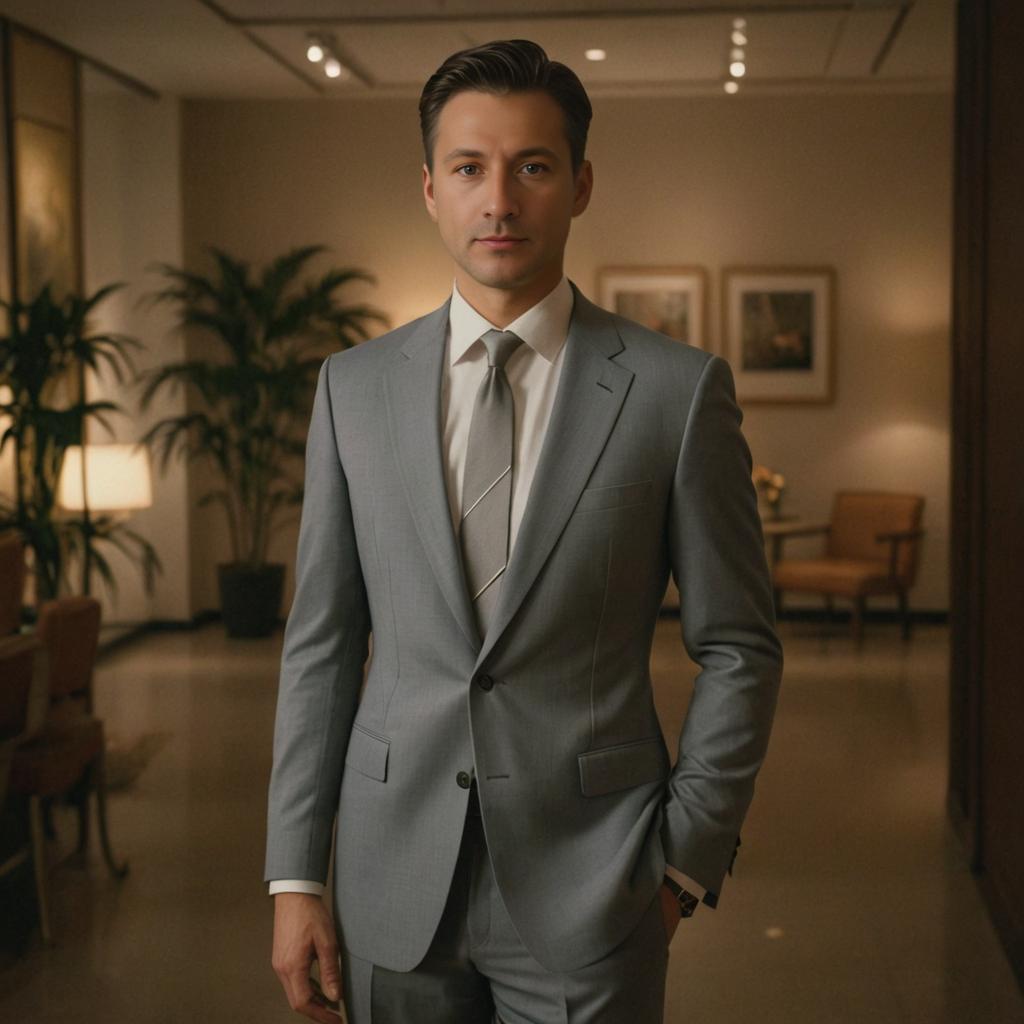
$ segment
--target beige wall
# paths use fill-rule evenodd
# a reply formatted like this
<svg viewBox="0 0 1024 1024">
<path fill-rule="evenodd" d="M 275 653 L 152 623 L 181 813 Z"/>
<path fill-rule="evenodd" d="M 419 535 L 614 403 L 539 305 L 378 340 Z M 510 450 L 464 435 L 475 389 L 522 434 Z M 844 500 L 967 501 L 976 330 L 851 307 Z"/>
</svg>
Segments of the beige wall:
<svg viewBox="0 0 1024 1024">
<path fill-rule="evenodd" d="M 909 489 L 925 493 L 927 534 L 921 576 L 911 600 L 917 608 L 944 609 L 948 606 L 949 305 L 951 97 L 913 94 L 818 97 L 597 99 L 589 149 L 596 181 L 592 207 L 575 223 L 567 254 L 566 273 L 595 298 L 595 271 L 604 264 L 702 264 L 710 270 L 712 346 L 717 345 L 718 271 L 726 265 L 834 265 L 839 281 L 837 399 L 822 407 L 749 406 L 743 424 L 755 459 L 782 471 L 788 479 L 787 510 L 826 518 L 836 488 Z M 185 102 L 183 109 L 184 256 L 199 266 L 205 244 L 216 244 L 258 261 L 294 245 L 323 241 L 332 247 L 334 263 L 370 268 L 380 286 L 350 293 L 382 305 L 397 325 L 438 305 L 450 289 L 452 267 L 420 200 L 420 157 L 414 98 L 361 102 Z M 215 514 L 193 513 L 191 548 L 193 610 L 217 607 L 213 564 L 226 559 L 225 533 Z M 291 563 L 295 537 L 282 535 L 273 554 Z M 793 544 L 794 553 L 813 550 L 812 541 Z"/>
<path fill-rule="evenodd" d="M 88 293 L 117 280 L 128 285 L 100 305 L 95 327 L 136 336 L 147 348 L 132 357 L 139 370 L 184 356 L 184 340 L 172 331 L 173 321 L 168 311 L 139 302 L 159 281 L 145 269 L 154 261 L 181 263 L 180 117 L 178 100 L 168 97 L 156 102 L 128 90 L 99 73 L 86 69 L 83 73 L 83 221 L 85 285 Z M 95 579 L 95 590 L 103 601 L 104 622 L 129 624 L 158 619 L 185 621 L 191 614 L 189 595 L 188 481 L 185 466 L 173 461 L 166 475 L 153 471 L 153 507 L 133 515 L 129 524 L 154 544 L 165 568 L 152 597 L 145 595 L 139 570 L 116 551 L 105 549 L 119 585 L 116 599 Z M 144 417 L 137 414 L 137 388 L 119 386 L 109 373 L 89 382 L 89 399 L 108 399 L 119 403 L 131 415 L 111 418 L 115 436 L 93 427 L 90 442 L 136 441 L 153 421 L 183 409 L 183 398 L 159 400 Z"/>
</svg>

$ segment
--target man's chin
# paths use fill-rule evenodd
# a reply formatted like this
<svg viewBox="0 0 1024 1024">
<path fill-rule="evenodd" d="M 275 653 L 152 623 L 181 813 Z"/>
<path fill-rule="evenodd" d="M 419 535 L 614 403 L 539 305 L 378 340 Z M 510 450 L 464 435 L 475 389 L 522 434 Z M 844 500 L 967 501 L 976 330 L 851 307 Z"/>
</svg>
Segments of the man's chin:
<svg viewBox="0 0 1024 1024">
<path fill-rule="evenodd" d="M 495 265 L 481 266 L 477 264 L 463 267 L 477 283 L 485 287 L 501 289 L 511 289 L 520 288 L 529 283 L 535 275 L 530 271 L 520 266 L 513 266 L 510 261 L 507 265 Z"/>
</svg>

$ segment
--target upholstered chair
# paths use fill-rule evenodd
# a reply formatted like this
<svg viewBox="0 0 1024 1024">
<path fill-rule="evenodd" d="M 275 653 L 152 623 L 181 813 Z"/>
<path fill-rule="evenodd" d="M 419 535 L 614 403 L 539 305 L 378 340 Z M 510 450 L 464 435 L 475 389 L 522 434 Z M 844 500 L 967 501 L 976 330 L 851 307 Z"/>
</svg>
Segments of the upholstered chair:
<svg viewBox="0 0 1024 1024">
<path fill-rule="evenodd" d="M 106 790 L 104 764 L 105 744 L 103 722 L 93 714 L 92 679 L 100 628 L 100 604 L 92 597 L 64 597 L 40 605 L 36 637 L 46 653 L 49 703 L 43 728 L 15 751 L 11 766 L 10 788 L 29 797 L 33 804 L 33 837 L 37 859 L 43 856 L 46 838 L 38 805 L 66 795 L 78 806 L 78 843 L 70 858 L 83 858 L 88 847 L 90 797 L 95 796 L 102 852 L 112 876 L 122 879 L 127 873 L 127 865 L 116 861 L 111 851 L 106 818 Z M 44 938 L 49 940 L 48 925 L 44 925 Z"/>
<path fill-rule="evenodd" d="M 784 539 L 822 532 L 825 536 L 824 552 L 818 557 L 797 559 L 781 557 L 772 568 L 777 610 L 781 609 L 782 593 L 788 591 L 823 595 L 831 615 L 834 597 L 853 601 L 852 632 L 855 640 L 862 640 L 867 597 L 881 595 L 896 595 L 901 615 L 903 639 L 909 639 L 911 627 L 908 594 L 915 582 L 918 570 L 924 500 L 922 495 L 901 493 L 845 491 L 835 494 L 830 521 L 827 525 L 789 532 Z"/>
</svg>

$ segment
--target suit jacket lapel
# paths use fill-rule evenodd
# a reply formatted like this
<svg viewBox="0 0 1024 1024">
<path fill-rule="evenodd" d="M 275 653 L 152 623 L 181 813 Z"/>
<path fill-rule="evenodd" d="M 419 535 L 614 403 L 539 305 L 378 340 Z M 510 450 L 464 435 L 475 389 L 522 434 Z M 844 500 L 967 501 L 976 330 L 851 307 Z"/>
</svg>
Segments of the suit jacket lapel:
<svg viewBox="0 0 1024 1024">
<path fill-rule="evenodd" d="M 613 357 L 625 347 L 608 313 L 587 300 L 573 284 L 574 304 L 557 393 L 526 506 L 493 617 L 476 661 L 479 667 L 511 621 L 547 559 L 566 524 L 610 434 L 634 376 L 631 370 L 614 362 Z"/>
<path fill-rule="evenodd" d="M 410 509 L 419 535 L 439 586 L 460 628 L 474 651 L 479 649 L 481 640 L 465 583 L 459 546 L 453 530 L 446 486 L 446 472 L 442 453 L 440 396 L 449 301 L 422 319 L 419 327 L 402 347 L 400 356 L 388 374 L 385 385 L 387 412 L 392 444 L 396 452 Z"/>
</svg>

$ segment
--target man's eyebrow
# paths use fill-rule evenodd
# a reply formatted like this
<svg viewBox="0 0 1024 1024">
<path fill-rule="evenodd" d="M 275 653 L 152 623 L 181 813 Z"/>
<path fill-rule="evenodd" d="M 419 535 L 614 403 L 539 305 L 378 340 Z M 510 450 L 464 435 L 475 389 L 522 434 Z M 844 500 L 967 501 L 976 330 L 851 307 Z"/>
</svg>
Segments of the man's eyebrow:
<svg viewBox="0 0 1024 1024">
<path fill-rule="evenodd" d="M 513 160 L 518 160 L 528 156 L 544 156 L 555 161 L 559 159 L 558 154 L 549 148 L 541 146 L 532 146 L 520 150 L 511 155 Z M 481 158 L 486 155 L 481 151 L 465 148 L 455 148 L 444 157 L 444 162 L 459 158 Z"/>
</svg>

